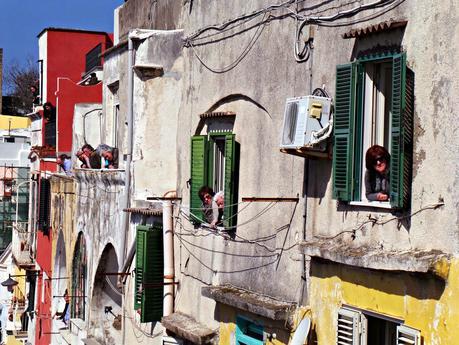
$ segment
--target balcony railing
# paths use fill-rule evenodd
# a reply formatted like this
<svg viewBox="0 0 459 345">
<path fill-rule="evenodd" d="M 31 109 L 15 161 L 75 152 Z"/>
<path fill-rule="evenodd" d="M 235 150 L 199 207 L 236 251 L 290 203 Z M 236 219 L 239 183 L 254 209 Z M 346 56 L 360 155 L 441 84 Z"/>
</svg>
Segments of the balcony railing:
<svg viewBox="0 0 459 345">
<path fill-rule="evenodd" d="M 18 222 L 13 224 L 13 234 L 12 243 L 13 255 L 19 266 L 30 266 L 34 264 L 33 241 L 33 233 L 28 232 L 28 222 Z"/>
</svg>

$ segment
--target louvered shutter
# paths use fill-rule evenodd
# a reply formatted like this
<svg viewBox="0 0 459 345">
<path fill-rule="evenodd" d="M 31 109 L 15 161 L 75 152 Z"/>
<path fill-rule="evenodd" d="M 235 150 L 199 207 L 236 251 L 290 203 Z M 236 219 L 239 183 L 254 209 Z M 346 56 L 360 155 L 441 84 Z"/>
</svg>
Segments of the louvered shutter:
<svg viewBox="0 0 459 345">
<path fill-rule="evenodd" d="M 142 292 L 143 288 L 142 286 L 144 271 L 145 244 L 146 240 L 146 233 L 148 230 L 147 226 L 138 225 L 136 235 L 136 259 L 135 280 L 134 303 L 134 309 L 136 310 L 141 307 L 142 299 Z"/>
<path fill-rule="evenodd" d="M 406 74 L 406 54 L 398 54 L 393 57 L 392 88 L 392 98 L 391 147 L 390 176 L 390 196 L 391 206 L 395 208 L 404 208 L 408 207 L 410 196 L 410 192 L 412 163 L 412 128 L 414 87 L 414 81 L 411 74 Z"/>
<path fill-rule="evenodd" d="M 421 336 L 419 331 L 403 325 L 399 325 L 398 327 L 397 325 L 397 339 L 396 344 L 399 345 L 421 345 Z"/>
<path fill-rule="evenodd" d="M 334 118 L 334 136 L 333 159 L 333 198 L 344 201 L 352 201 L 353 179 L 352 180 L 353 167 L 354 143 L 355 102 L 356 74 L 356 63 L 337 65 L 336 78 L 335 107 Z"/>
<path fill-rule="evenodd" d="M 145 232 L 144 259 L 143 284 L 143 291 L 141 303 L 141 322 L 147 322 L 160 321 L 163 314 L 163 279 L 164 275 L 163 242 L 163 231 L 162 226 L 156 225 L 146 231 Z"/>
<path fill-rule="evenodd" d="M 238 159 L 235 138 L 235 134 L 225 134 L 225 164 L 224 187 L 224 224 L 225 228 L 234 226 L 236 224 L 237 204 L 237 182 Z"/>
<path fill-rule="evenodd" d="M 48 179 L 40 179 L 39 210 L 39 216 L 38 223 L 39 229 L 46 233 L 50 225 L 50 203 L 51 199 L 50 192 L 50 183 Z"/>
<path fill-rule="evenodd" d="M 361 337 L 359 323 L 360 325 L 361 314 L 360 312 L 344 308 L 342 308 L 338 311 L 337 334 L 337 345 L 359 345 L 362 343 L 360 341 Z"/>
<path fill-rule="evenodd" d="M 206 136 L 193 136 L 191 139 L 191 173 L 190 202 L 190 211 L 191 219 L 197 222 L 204 222 L 203 214 L 201 210 L 202 204 L 198 194 L 199 190 L 202 186 L 207 185 L 207 176 L 206 171 L 207 157 L 208 141 Z"/>
</svg>

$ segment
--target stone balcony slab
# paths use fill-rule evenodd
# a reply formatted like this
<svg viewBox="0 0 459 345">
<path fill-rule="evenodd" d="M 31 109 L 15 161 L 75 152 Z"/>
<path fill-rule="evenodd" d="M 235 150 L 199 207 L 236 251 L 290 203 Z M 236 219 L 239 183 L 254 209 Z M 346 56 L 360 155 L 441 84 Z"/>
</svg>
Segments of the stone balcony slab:
<svg viewBox="0 0 459 345">
<path fill-rule="evenodd" d="M 176 312 L 172 314 L 162 318 L 161 323 L 167 330 L 172 332 L 184 339 L 188 340 L 194 344 L 201 345 L 208 344 L 212 344 L 214 339 L 216 335 L 215 331 L 203 325 L 190 316 L 179 312 Z"/>
<path fill-rule="evenodd" d="M 438 250 L 418 250 L 414 249 L 403 251 L 388 251 L 380 248 L 362 247 L 353 247 L 347 243 L 317 239 L 300 243 L 299 249 L 304 254 L 309 256 L 347 265 L 370 269 L 389 271 L 395 271 L 419 273 L 430 273 L 443 280 L 447 279 L 449 273 L 450 259 L 449 255 Z"/>
<path fill-rule="evenodd" d="M 220 286 L 203 286 L 201 292 L 203 296 L 213 299 L 220 303 L 228 305 L 274 320 L 286 320 L 290 321 L 291 310 L 295 308 L 295 303 L 280 301 L 268 296 L 229 285 L 224 285 Z"/>
</svg>

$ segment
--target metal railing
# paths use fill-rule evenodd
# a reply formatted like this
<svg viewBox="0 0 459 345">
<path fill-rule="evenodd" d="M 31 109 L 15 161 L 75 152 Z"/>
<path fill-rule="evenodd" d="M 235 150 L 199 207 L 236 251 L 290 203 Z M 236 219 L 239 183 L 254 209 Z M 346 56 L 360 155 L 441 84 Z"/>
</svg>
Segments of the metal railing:
<svg viewBox="0 0 459 345">
<path fill-rule="evenodd" d="M 28 222 L 16 222 L 13 224 L 12 245 L 12 253 L 19 265 L 29 265 L 33 264 L 34 260 L 33 245 L 33 233 L 28 231 Z"/>
</svg>

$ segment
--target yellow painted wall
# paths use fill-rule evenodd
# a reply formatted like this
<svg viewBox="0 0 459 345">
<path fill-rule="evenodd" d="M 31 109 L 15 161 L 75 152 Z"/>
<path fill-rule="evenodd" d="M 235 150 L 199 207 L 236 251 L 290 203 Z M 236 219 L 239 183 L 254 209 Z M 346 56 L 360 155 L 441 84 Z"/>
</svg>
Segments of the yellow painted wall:
<svg viewBox="0 0 459 345">
<path fill-rule="evenodd" d="M 9 335 L 7 336 L 6 345 L 23 345 L 23 342 L 21 341 L 16 339 L 16 337 L 12 335 Z"/>
<path fill-rule="evenodd" d="M 0 129 L 4 130 L 13 129 L 21 129 L 30 127 L 31 123 L 29 118 L 27 117 L 14 116 L 4 115 L 0 115 Z"/>
<path fill-rule="evenodd" d="M 459 259 L 454 259 L 451 264 L 448 278 L 446 282 L 429 274 L 421 274 L 395 273 L 362 269 L 331 263 L 320 263 L 313 261 L 311 268 L 311 276 L 310 292 L 313 329 L 316 334 L 319 345 L 336 344 L 337 315 L 339 308 L 344 304 L 405 320 L 404 324 L 420 331 L 425 345 L 458 344 L 459 330 Z"/>
<path fill-rule="evenodd" d="M 52 237 L 52 267 L 54 271 L 57 247 L 57 245 L 61 233 L 64 237 L 67 277 L 71 277 L 71 268 L 73 256 L 73 252 L 78 233 L 77 235 L 75 232 L 75 194 L 76 186 L 75 182 L 72 178 L 61 176 L 53 176 L 51 179 L 51 221 L 53 234 Z M 71 294 L 71 281 L 67 280 L 69 294 Z"/>
</svg>

